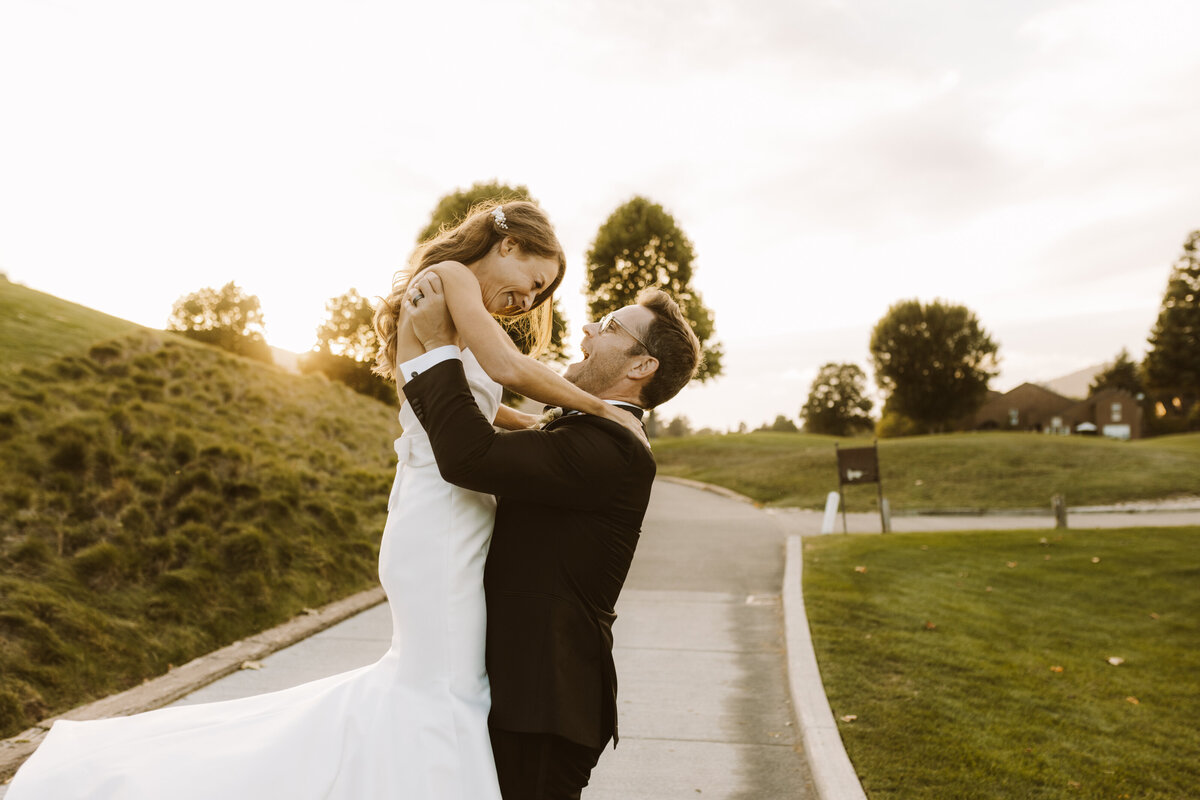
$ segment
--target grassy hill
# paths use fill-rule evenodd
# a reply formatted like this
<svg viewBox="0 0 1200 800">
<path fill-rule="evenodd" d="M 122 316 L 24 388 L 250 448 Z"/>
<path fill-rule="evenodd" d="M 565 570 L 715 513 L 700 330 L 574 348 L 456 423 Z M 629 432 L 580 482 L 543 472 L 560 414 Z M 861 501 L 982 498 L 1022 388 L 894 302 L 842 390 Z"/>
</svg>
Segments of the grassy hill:
<svg viewBox="0 0 1200 800">
<path fill-rule="evenodd" d="M 7 736 L 50 714 L 139 683 L 178 664 L 376 582 L 376 558 L 394 462 L 395 410 L 316 376 L 300 377 L 166 333 L 153 331 L 0 280 L 0 643 L 0 736 Z"/>
<path fill-rule="evenodd" d="M 1124 442 L 1094 437 L 1059 437 L 1033 433 L 970 433 L 891 439 L 878 443 L 884 493 L 893 510 L 1048 508 L 1052 494 L 1062 493 L 1070 505 L 1088 505 L 1200 495 L 1200 433 Z M 834 443 L 844 447 L 870 446 L 870 440 L 781 433 L 655 439 L 654 449 L 660 473 L 709 482 L 741 492 L 767 505 L 822 509 L 827 492 L 838 489 Z M 848 508 L 865 511 L 876 507 L 875 485 L 847 487 Z"/>
</svg>

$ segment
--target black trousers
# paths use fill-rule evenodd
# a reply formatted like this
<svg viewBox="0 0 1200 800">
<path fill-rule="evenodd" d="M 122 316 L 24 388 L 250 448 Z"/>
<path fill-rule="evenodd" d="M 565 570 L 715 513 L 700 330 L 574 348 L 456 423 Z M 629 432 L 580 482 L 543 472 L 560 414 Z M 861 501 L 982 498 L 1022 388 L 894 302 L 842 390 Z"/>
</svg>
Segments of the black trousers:
<svg viewBox="0 0 1200 800">
<path fill-rule="evenodd" d="M 588 783 L 591 771 L 598 761 L 603 749 L 594 749 L 553 734 L 543 733 L 523 733 L 490 728 L 491 740 L 503 800 L 579 800 L 582 790 Z"/>
</svg>

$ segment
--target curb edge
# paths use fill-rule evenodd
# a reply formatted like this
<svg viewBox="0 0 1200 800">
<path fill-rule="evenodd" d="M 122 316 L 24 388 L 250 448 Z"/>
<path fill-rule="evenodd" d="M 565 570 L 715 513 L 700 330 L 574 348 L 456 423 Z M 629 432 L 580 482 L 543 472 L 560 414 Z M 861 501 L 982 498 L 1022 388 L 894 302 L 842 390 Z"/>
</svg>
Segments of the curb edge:
<svg viewBox="0 0 1200 800">
<path fill-rule="evenodd" d="M 805 611 L 802 587 L 803 553 L 800 535 L 791 535 L 787 538 L 784 577 L 782 591 L 786 640 L 787 670 L 793 707 L 797 717 L 808 763 L 818 795 L 823 800 L 868 800 L 846 752 L 822 683 Z"/>
</svg>

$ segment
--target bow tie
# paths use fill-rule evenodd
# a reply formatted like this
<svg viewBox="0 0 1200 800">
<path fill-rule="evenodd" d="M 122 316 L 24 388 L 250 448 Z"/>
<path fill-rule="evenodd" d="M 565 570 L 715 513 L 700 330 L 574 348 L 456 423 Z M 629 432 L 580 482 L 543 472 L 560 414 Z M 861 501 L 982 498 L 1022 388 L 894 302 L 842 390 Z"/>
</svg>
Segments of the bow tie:
<svg viewBox="0 0 1200 800">
<path fill-rule="evenodd" d="M 556 419 L 561 416 L 568 416 L 582 413 L 581 411 L 560 408 L 560 407 L 548 405 L 544 407 L 544 414 L 550 417 L 551 420 Z M 640 420 L 644 415 L 644 410 L 634 405 L 626 403 L 619 402 L 612 404 L 617 407 L 629 412 Z"/>
</svg>

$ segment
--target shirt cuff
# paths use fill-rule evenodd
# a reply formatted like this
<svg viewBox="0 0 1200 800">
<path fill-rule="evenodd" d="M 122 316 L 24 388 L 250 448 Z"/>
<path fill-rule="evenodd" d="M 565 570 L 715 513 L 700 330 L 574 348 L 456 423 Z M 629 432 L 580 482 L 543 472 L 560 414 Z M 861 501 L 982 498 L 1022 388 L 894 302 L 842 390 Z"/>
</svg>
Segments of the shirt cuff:
<svg viewBox="0 0 1200 800">
<path fill-rule="evenodd" d="M 453 359 L 461 360 L 461 353 L 458 347 L 451 345 L 445 345 L 426 352 L 421 355 L 402 363 L 399 370 L 405 381 L 415 378 L 421 373 L 440 363 Z"/>
</svg>

